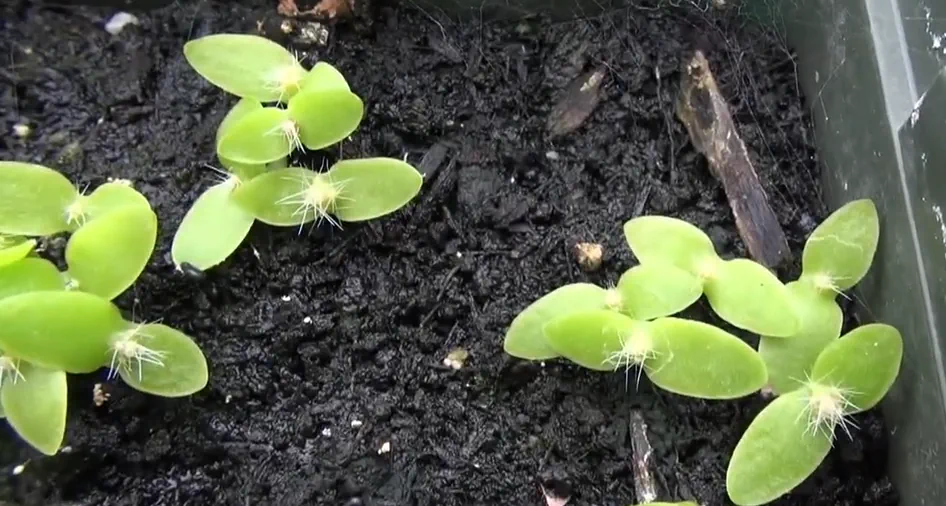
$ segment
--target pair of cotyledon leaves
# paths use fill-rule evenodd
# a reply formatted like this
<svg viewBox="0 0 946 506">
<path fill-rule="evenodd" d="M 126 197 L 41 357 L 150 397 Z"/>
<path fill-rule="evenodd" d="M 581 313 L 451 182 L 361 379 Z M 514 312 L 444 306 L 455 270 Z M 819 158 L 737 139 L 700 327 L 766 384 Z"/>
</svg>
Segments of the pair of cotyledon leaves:
<svg viewBox="0 0 946 506">
<path fill-rule="evenodd" d="M 293 54 L 277 43 L 260 36 L 245 34 L 214 34 L 190 41 L 184 45 L 184 56 L 194 70 L 212 84 L 244 100 L 242 106 L 234 109 L 218 131 L 217 150 L 221 158 L 236 164 L 253 165 L 265 164 L 287 157 L 299 143 L 309 149 L 316 150 L 335 144 L 348 136 L 357 128 L 364 114 L 364 105 L 360 97 L 353 93 L 343 76 L 331 65 L 321 61 L 307 72 Z M 271 102 L 285 103 L 285 109 L 276 105 L 262 106 Z"/>
<path fill-rule="evenodd" d="M 558 288 L 531 304 L 514 319 L 505 336 L 504 351 L 512 356 L 534 361 L 562 357 L 590 370 L 607 371 L 630 367 L 635 362 L 655 385 L 678 394 L 709 399 L 727 399 L 745 396 L 764 387 L 767 378 L 764 364 L 754 349 L 737 337 L 714 326 L 696 321 L 668 316 L 683 310 L 698 299 L 702 292 L 698 278 L 670 264 L 653 262 L 633 267 L 624 273 L 615 289 L 609 290 L 587 283 L 574 283 Z M 639 361 L 629 355 L 634 350 Z"/>
<path fill-rule="evenodd" d="M 837 426 L 848 422 L 818 415 L 817 411 L 821 404 L 812 398 L 828 387 L 843 395 L 843 400 L 828 408 L 846 417 L 871 409 L 879 403 L 892 386 L 900 370 L 903 348 L 902 337 L 895 328 L 884 324 L 868 324 L 855 329 L 824 347 L 815 360 L 806 384 L 781 395 L 762 410 L 752 422 L 735 448 L 727 472 L 727 489 L 730 499 L 739 506 L 757 506 L 768 503 L 791 491 L 815 471 L 832 447 Z"/>
<path fill-rule="evenodd" d="M 113 349 L 118 339 L 134 339 L 161 356 L 160 363 L 127 361 L 116 371 L 128 385 L 140 391 L 167 397 L 186 396 L 203 389 L 208 381 L 207 365 L 203 354 L 191 338 L 172 328 L 159 324 L 137 325 L 124 320 L 118 308 L 102 297 L 81 291 L 67 291 L 63 277 L 52 262 L 36 257 L 28 257 L 0 268 L 0 348 L 6 368 L 1 372 L 0 406 L 11 425 L 24 440 L 43 453 L 51 455 L 57 451 L 64 437 L 67 397 L 66 373 L 88 373 L 112 365 Z"/>
<path fill-rule="evenodd" d="M 285 158 L 265 164 L 238 164 L 218 152 L 218 159 L 234 176 L 206 190 L 192 205 L 175 234 L 172 245 L 172 260 L 179 266 L 186 263 L 200 270 L 212 268 L 227 259 L 245 239 L 256 220 L 274 226 L 301 226 L 333 215 L 339 222 L 355 222 L 373 219 L 389 214 L 403 207 L 419 193 L 423 180 L 421 174 L 409 164 L 397 159 L 381 157 L 343 160 L 336 163 L 325 173 L 299 167 L 285 167 Z M 218 127 L 218 138 L 223 136 L 234 118 L 260 105 L 251 99 L 241 99 Z M 329 202 L 321 202 L 315 189 L 322 187 L 337 192 Z"/>
<path fill-rule="evenodd" d="M 65 373 L 87 373 L 112 364 L 110 351 L 118 338 L 129 335 L 128 328 L 138 328 L 136 339 L 147 340 L 147 347 L 165 357 L 162 365 L 154 370 L 125 368 L 117 370 L 127 384 L 141 391 L 169 397 L 187 395 L 203 388 L 207 382 L 207 365 L 201 352 L 189 337 L 169 327 L 156 324 L 137 326 L 124 320 L 110 300 L 126 290 L 144 269 L 152 253 L 158 222 L 146 198 L 128 185 L 118 182 L 102 185 L 89 195 L 83 195 L 62 175 L 44 166 L 14 162 L 0 162 L 0 234 L 4 234 L 0 250 L 0 350 L 4 367 L 0 401 L 11 424 L 26 441 L 44 453 L 54 453 L 63 440 L 66 404 Z M 68 270 L 64 274 L 51 262 L 31 255 L 37 238 L 63 232 L 71 232 L 65 254 Z"/>
<path fill-rule="evenodd" d="M 48 236 L 65 232 L 71 233 L 64 253 L 68 267 L 67 276 L 77 289 L 112 300 L 131 286 L 147 265 L 156 242 L 157 218 L 146 198 L 128 184 L 121 182 L 104 183 L 88 195 L 83 195 L 70 180 L 55 170 L 36 164 L 0 161 L 0 234 L 11 236 Z M 0 251 L 0 266 L 5 257 L 15 260 L 30 254 L 36 240 L 28 239 Z"/>
<path fill-rule="evenodd" d="M 776 394 L 788 393 L 803 385 L 821 351 L 840 336 L 844 316 L 836 300 L 838 294 L 855 286 L 867 273 L 872 263 L 879 242 L 879 220 L 875 205 L 868 198 L 849 202 L 831 214 L 812 232 L 804 247 L 802 261 L 802 273 L 798 280 L 788 283 L 787 288 L 800 321 L 799 331 L 788 337 L 763 335 L 758 349 L 769 369 L 770 386 Z"/>
<path fill-rule="evenodd" d="M 191 41 L 184 48 L 185 57 L 195 70 L 214 85 L 241 98 L 219 125 L 216 136 L 217 156 L 224 167 L 235 176 L 206 190 L 189 210 L 175 236 L 172 248 L 172 258 L 177 265 L 188 264 L 200 270 L 209 269 L 229 257 L 243 241 L 256 220 L 275 226 L 299 226 L 333 216 L 340 222 L 364 221 L 386 215 L 404 206 L 419 193 L 423 178 L 415 168 L 401 160 L 379 157 L 339 161 L 324 174 L 298 167 L 286 167 L 287 157 L 295 146 L 293 134 L 305 148 L 316 150 L 336 143 L 351 135 L 363 117 L 363 103 L 336 68 L 321 61 L 308 71 L 304 70 L 294 56 L 281 46 L 267 39 L 252 35 L 218 34 Z M 299 81 L 274 89 L 273 82 L 288 77 Z M 263 106 L 263 102 L 285 102 L 287 107 Z M 319 195 L 318 188 L 331 188 L 331 194 Z"/>
</svg>

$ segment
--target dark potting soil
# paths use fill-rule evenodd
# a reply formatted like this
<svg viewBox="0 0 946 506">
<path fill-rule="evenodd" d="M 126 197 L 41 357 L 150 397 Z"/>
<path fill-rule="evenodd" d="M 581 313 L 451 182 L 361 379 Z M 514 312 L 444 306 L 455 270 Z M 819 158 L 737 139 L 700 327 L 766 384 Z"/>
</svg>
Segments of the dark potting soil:
<svg viewBox="0 0 946 506">
<path fill-rule="evenodd" d="M 725 255 L 746 255 L 721 189 L 672 114 L 681 60 L 694 43 L 706 48 L 775 209 L 797 256 L 806 235 L 825 214 L 818 189 L 819 168 L 808 114 L 796 86 L 792 56 L 778 40 L 726 15 L 712 20 L 696 9 L 636 7 L 577 22 L 457 23 L 413 7 L 380 8 L 373 25 L 335 30 L 327 47 L 308 51 L 308 64 L 321 57 L 338 66 L 367 104 L 364 125 L 342 149 L 344 156 L 405 156 L 428 172 L 423 192 L 410 207 L 390 217 L 338 231 L 255 228 L 247 242 L 228 262 L 200 279 L 175 272 L 168 255 L 173 234 L 188 206 L 216 177 L 204 164 L 215 163 L 212 140 L 218 123 L 235 100 L 196 76 L 182 57 L 182 43 L 202 35 L 277 25 L 274 2 L 188 2 L 139 16 L 140 23 L 112 36 L 102 26 L 113 11 L 11 1 L 1 7 L 0 159 L 44 163 L 93 188 L 110 177 L 130 179 L 153 203 L 162 225 L 156 254 L 138 284 L 117 302 L 138 320 L 160 320 L 195 336 L 208 358 L 212 377 L 206 390 L 190 398 L 166 400 L 137 393 L 114 381 L 103 386 L 110 399 L 97 407 L 92 388 L 105 376 L 72 377 L 66 448 L 59 456 L 41 459 L 8 430 L 0 445 L 0 503 L 15 505 L 542 505 L 541 483 L 569 490 L 575 505 L 627 505 L 635 500 L 628 424 L 632 410 L 640 410 L 648 424 L 654 474 L 664 500 L 694 499 L 707 506 L 727 505 L 724 476 L 730 452 L 765 400 L 758 396 L 735 402 L 706 402 L 658 392 L 643 379 L 636 393 L 621 374 L 592 373 L 555 361 L 542 365 L 511 360 L 502 351 L 503 332 L 518 311 L 557 285 L 583 280 L 612 284 L 633 262 L 620 225 L 637 214 L 662 213 L 684 218 L 706 229 Z M 777 506 L 894 505 L 898 502 L 885 472 L 886 444 L 883 420 L 874 412 L 858 416 L 853 442 L 843 435 L 818 472 Z M 562 90 L 582 71 L 605 70 L 601 103 L 579 129 L 556 138 L 547 135 L 547 119 Z M 606 251 L 604 267 L 594 275 L 580 272 L 570 250 L 579 241 L 601 241 Z M 442 360 L 458 346 L 470 352 L 463 369 L 446 368 Z M 33 129 L 25 141 L 9 133 L 22 121 Z M 718 321 L 701 306 L 689 313 Z M 19 475 L 12 470 L 31 458 Z"/>
</svg>

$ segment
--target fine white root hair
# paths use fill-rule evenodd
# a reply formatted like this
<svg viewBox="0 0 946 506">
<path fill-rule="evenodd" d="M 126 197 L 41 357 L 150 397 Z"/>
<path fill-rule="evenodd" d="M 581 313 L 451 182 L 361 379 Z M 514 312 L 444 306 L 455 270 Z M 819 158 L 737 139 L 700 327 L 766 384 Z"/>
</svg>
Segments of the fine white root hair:
<svg viewBox="0 0 946 506">
<path fill-rule="evenodd" d="M 340 201 L 351 200 L 343 195 L 343 191 L 347 182 L 346 180 L 335 181 L 324 173 L 320 172 L 313 176 L 294 177 L 288 180 L 298 183 L 300 191 L 286 196 L 278 200 L 276 204 L 295 206 L 292 216 L 300 218 L 299 234 L 301 234 L 305 224 L 314 219 L 316 227 L 325 221 L 337 228 L 342 229 L 340 221 L 332 215 L 336 204 Z"/>
<path fill-rule="evenodd" d="M 154 337 L 142 331 L 145 324 L 137 324 L 133 328 L 120 332 L 111 342 L 111 352 L 110 369 L 107 378 L 112 381 L 122 370 L 132 375 L 137 367 L 137 377 L 140 382 L 143 376 L 143 367 L 145 363 L 161 367 L 165 366 L 164 360 L 167 355 L 167 352 L 151 349 L 140 342 Z"/>
</svg>

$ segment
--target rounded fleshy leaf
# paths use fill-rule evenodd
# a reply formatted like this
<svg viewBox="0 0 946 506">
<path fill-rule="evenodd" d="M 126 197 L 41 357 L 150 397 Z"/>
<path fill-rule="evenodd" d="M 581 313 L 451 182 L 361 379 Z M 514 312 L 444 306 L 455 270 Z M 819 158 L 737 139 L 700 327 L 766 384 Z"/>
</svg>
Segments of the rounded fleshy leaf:
<svg viewBox="0 0 946 506">
<path fill-rule="evenodd" d="M 220 141 L 227 130 L 250 113 L 263 109 L 262 102 L 252 98 L 242 98 L 229 110 L 227 114 L 218 126 L 215 139 L 215 145 L 219 146 Z M 266 170 L 266 164 L 250 164 L 237 162 L 226 158 L 222 156 L 218 152 L 217 156 L 222 166 L 242 180 L 247 181 L 260 174 Z"/>
<path fill-rule="evenodd" d="M 34 249 L 37 243 L 35 239 L 27 239 L 20 237 L 6 237 L 0 236 L 0 268 L 1 268 L 26 258 Z"/>
<path fill-rule="evenodd" d="M 80 221 L 82 226 L 113 211 L 127 207 L 136 207 L 142 209 L 151 210 L 151 206 L 147 198 L 131 186 L 129 182 L 112 181 L 104 184 L 96 188 L 90 195 L 83 197 L 82 202 L 83 217 Z"/>
<path fill-rule="evenodd" d="M 0 300 L 13 296 L 34 291 L 50 291 L 65 290 L 65 282 L 62 274 L 54 264 L 44 259 L 36 257 L 31 257 L 0 268 Z"/>
<path fill-rule="evenodd" d="M 321 60 L 314 65 L 303 80 L 302 86 L 302 90 L 315 90 L 320 91 L 337 90 L 350 91 L 350 87 L 343 75 L 333 66 Z"/>
<path fill-rule="evenodd" d="M 819 355 L 828 345 L 839 337 L 843 322 L 842 310 L 833 298 L 826 297 L 809 284 L 797 281 L 788 284 L 787 288 L 796 308 L 800 324 L 799 332 L 789 337 L 760 337 L 759 352 L 766 364 L 769 372 L 769 385 L 775 393 L 781 395 L 806 385 L 814 364 Z"/>
<path fill-rule="evenodd" d="M 370 158 L 344 160 L 336 163 L 327 173 L 335 185 L 341 189 L 341 195 L 336 204 L 334 213 L 340 220 L 350 222 L 369 220 L 389 214 L 403 207 L 413 199 L 419 192 L 423 183 L 423 176 L 411 165 L 398 159 L 378 157 Z"/>
<path fill-rule="evenodd" d="M 208 384 L 208 368 L 205 358 L 197 344 L 188 336 L 170 327 L 160 324 L 146 324 L 140 326 L 136 333 L 143 338 L 140 343 L 161 357 L 159 362 L 137 361 L 133 362 L 130 367 L 119 368 L 119 374 L 128 385 L 142 392 L 165 397 L 181 397 L 190 395 L 203 389 Z"/>
<path fill-rule="evenodd" d="M 543 330 L 545 324 L 557 317 L 576 312 L 605 307 L 606 290 L 596 285 L 588 283 L 573 283 L 558 288 L 548 293 L 528 306 L 514 318 L 505 335 L 504 342 L 504 351 L 511 356 L 529 360 L 546 360 L 559 356 L 547 343 Z"/>
<path fill-rule="evenodd" d="M 238 206 L 261 222 L 274 226 L 298 226 L 326 216 L 319 213 L 318 201 L 321 197 L 320 188 L 330 184 L 326 175 L 307 169 L 296 167 L 290 167 L 264 173 L 255 178 L 236 187 L 231 194 L 231 198 Z M 324 212 L 331 212 L 330 205 Z"/>
<path fill-rule="evenodd" d="M 718 257 L 711 239 L 699 228 L 685 221 L 670 217 L 653 215 L 634 218 L 625 223 L 623 227 L 625 238 L 635 256 L 642 265 L 655 262 L 670 263 L 695 275 L 699 275 L 706 261 L 715 261 Z"/>
<path fill-rule="evenodd" d="M 832 283 L 835 289 L 841 291 L 848 290 L 859 282 L 869 270 L 877 248 L 879 237 L 879 220 L 875 204 L 867 198 L 850 202 L 837 210 L 822 222 L 811 234 L 804 247 L 802 261 L 802 270 L 804 276 L 824 277 Z"/>
<path fill-rule="evenodd" d="M 183 50 L 186 60 L 204 79 L 227 92 L 240 97 L 251 98 L 264 102 L 272 102 L 289 99 L 298 89 L 305 74 L 305 70 L 288 50 L 277 43 L 263 37 L 247 34 L 214 34 L 187 42 Z"/>
<path fill-rule="evenodd" d="M 736 327 L 762 335 L 777 337 L 787 337 L 797 333 L 800 327 L 800 322 L 792 303 L 790 294 L 784 284 L 770 271 L 760 264 L 748 259 L 734 259 L 719 262 L 711 276 L 704 281 L 704 292 L 712 308 L 720 317 Z"/>
<path fill-rule="evenodd" d="M 230 198 L 236 181 L 230 180 L 207 189 L 187 212 L 174 236 L 171 251 L 173 263 L 179 268 L 184 262 L 200 270 L 207 270 L 226 260 L 241 244 L 249 232 L 254 222 L 254 218 Z"/>
<path fill-rule="evenodd" d="M 18 374 L 16 379 L 6 378 L 0 391 L 0 401 L 8 422 L 22 439 L 45 455 L 56 455 L 64 439 L 66 423 L 68 389 L 66 372 L 39 367 L 23 361 L 18 361 L 17 368 Z"/>
<path fill-rule="evenodd" d="M 76 288 L 85 292 L 95 294 L 109 300 L 113 299 L 130 287 L 147 266 L 155 246 L 157 235 L 157 217 L 150 208 L 128 206 L 109 213 L 88 223 L 74 233 L 68 241 L 65 252 L 69 277 L 77 283 Z"/>
<path fill-rule="evenodd" d="M 70 224 L 68 209 L 80 198 L 78 191 L 69 179 L 57 171 L 44 166 L 28 163 L 0 161 L 0 234 L 31 236 L 48 236 L 69 230 Z"/>
<path fill-rule="evenodd" d="M 889 325 L 876 323 L 861 326 L 849 332 L 826 347 L 819 356 L 812 368 L 811 379 L 816 384 L 838 388 L 844 395 L 846 401 L 845 414 L 849 415 L 865 411 L 877 405 L 890 389 L 899 374 L 903 352 L 903 342 L 899 330 Z"/>
<path fill-rule="evenodd" d="M 255 165 L 265 164 L 286 157 L 292 152 L 294 145 L 293 137 L 298 135 L 295 124 L 290 120 L 288 110 L 274 107 L 265 107 L 248 113 L 228 127 L 217 144 L 218 157 L 240 164 Z"/>
<path fill-rule="evenodd" d="M 339 89 L 306 89 L 294 96 L 287 106 L 290 118 L 298 124 L 300 140 L 305 147 L 311 150 L 318 150 L 335 144 L 345 139 L 356 130 L 364 115 L 364 105 L 361 99 L 350 91 Z"/>
<path fill-rule="evenodd" d="M 638 345 L 638 338 L 646 339 L 649 332 L 649 323 L 635 320 L 619 312 L 607 309 L 594 309 L 570 313 L 557 317 L 545 324 L 543 331 L 550 348 L 560 356 L 584 368 L 599 371 L 612 371 L 631 366 L 625 351 Z M 640 345 L 646 346 L 647 342 Z"/>
<path fill-rule="evenodd" d="M 702 282 L 699 278 L 669 263 L 655 262 L 636 266 L 626 271 L 621 277 L 616 287 L 622 298 L 623 312 L 637 320 L 650 320 L 675 314 L 690 306 L 700 298 L 703 292 Z"/>
<path fill-rule="evenodd" d="M 39 366 L 77 374 L 90 373 L 104 366 L 108 362 L 109 337 L 125 328 L 120 311 L 111 302 L 93 294 L 75 291 L 34 291 L 0 300 L 0 349 L 7 353 Z"/>
<path fill-rule="evenodd" d="M 814 472 L 827 455 L 832 445 L 833 431 L 813 430 L 808 426 L 806 389 L 799 389 L 778 397 L 761 411 L 746 430 L 733 452 L 728 468 L 726 484 L 730 500 L 738 506 L 759 506 L 770 502 L 789 492 Z"/>
<path fill-rule="evenodd" d="M 702 322 L 679 318 L 667 317 L 652 321 L 649 328 L 653 344 L 653 357 L 645 361 L 645 372 L 653 383 L 665 390 L 682 395 L 706 399 L 733 399 L 746 396 L 763 388 L 767 381 L 767 373 L 765 365 L 758 353 L 749 345 L 737 337 L 719 328 Z"/>
</svg>

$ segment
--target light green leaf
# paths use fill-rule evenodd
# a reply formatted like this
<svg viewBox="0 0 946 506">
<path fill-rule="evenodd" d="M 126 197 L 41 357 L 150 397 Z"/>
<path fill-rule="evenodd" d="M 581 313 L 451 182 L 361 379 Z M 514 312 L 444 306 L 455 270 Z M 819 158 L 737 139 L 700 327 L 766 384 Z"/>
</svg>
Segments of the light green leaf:
<svg viewBox="0 0 946 506">
<path fill-rule="evenodd" d="M 305 75 L 305 70 L 288 50 L 273 41 L 259 36 L 246 34 L 214 34 L 187 42 L 183 50 L 186 60 L 202 77 L 216 86 L 234 95 L 245 98 L 249 97 L 264 102 L 286 101 L 297 92 Z"/>
<path fill-rule="evenodd" d="M 134 207 L 151 210 L 151 206 L 147 198 L 131 186 L 130 182 L 123 182 L 115 181 L 103 184 L 98 187 L 89 195 L 83 198 L 82 203 L 83 216 L 82 223 L 86 224 L 113 211 L 127 207 Z"/>
<path fill-rule="evenodd" d="M 338 193 L 327 176 L 305 168 L 292 167 L 267 172 L 235 188 L 231 194 L 231 198 L 237 205 L 263 223 L 274 226 L 296 226 L 327 217 L 332 210 L 333 193 Z"/>
<path fill-rule="evenodd" d="M 48 291 L 65 290 L 65 283 L 62 275 L 56 266 L 47 260 L 36 257 L 30 257 L 0 268 L 0 299 L 34 291 Z"/>
<path fill-rule="evenodd" d="M 899 330 L 889 325 L 876 323 L 858 327 L 827 346 L 818 357 L 812 369 L 811 378 L 814 383 L 840 389 L 848 404 L 845 410 L 846 415 L 862 412 L 875 407 L 887 393 L 898 376 L 902 360 L 903 350 L 903 342 Z"/>
<path fill-rule="evenodd" d="M 233 106 L 218 126 L 216 133 L 215 145 L 219 146 L 221 139 L 227 130 L 250 113 L 263 109 L 262 103 L 255 99 L 249 98 L 242 98 Z M 222 156 L 218 153 L 218 159 L 223 166 L 229 171 L 234 174 L 242 181 L 248 181 L 266 170 L 266 164 L 250 164 L 237 162 L 226 158 Z"/>
<path fill-rule="evenodd" d="M 55 170 L 40 165 L 18 162 L 0 161 L 0 234 L 31 236 L 47 236 L 66 231 L 70 228 L 68 210 L 79 198 L 79 193 L 71 181 Z"/>
<path fill-rule="evenodd" d="M 287 110 L 274 107 L 266 107 L 248 113 L 230 125 L 217 144 L 218 157 L 240 164 L 251 165 L 265 164 L 288 156 L 296 143 L 298 134 L 295 124 L 291 121 Z"/>
<path fill-rule="evenodd" d="M 761 337 L 759 351 L 769 370 L 769 384 L 773 391 L 781 395 L 806 385 L 811 369 L 822 350 L 840 336 L 843 320 L 843 315 L 841 309 L 833 298 L 826 297 L 807 283 L 795 281 L 788 284 L 787 288 L 794 303 L 799 318 L 800 326 L 799 331 L 791 337 Z"/>
<path fill-rule="evenodd" d="M 653 357 L 645 361 L 645 372 L 654 384 L 668 391 L 682 395 L 706 399 L 733 399 L 743 397 L 760 390 L 767 383 L 767 372 L 763 360 L 754 349 L 736 336 L 716 327 L 702 322 L 679 318 L 667 317 L 650 322 L 649 330 L 653 345 Z"/>
<path fill-rule="evenodd" d="M 109 337 L 126 327 L 119 310 L 111 302 L 93 294 L 75 291 L 33 291 L 0 300 L 0 349 L 7 353 L 42 367 L 58 369 L 77 374 L 90 373 L 100 368 L 108 361 Z"/>
<path fill-rule="evenodd" d="M 423 177 L 414 167 L 400 160 L 391 158 L 366 158 L 345 160 L 336 163 L 327 173 L 335 185 L 342 190 L 336 204 L 334 214 L 343 221 L 351 222 L 368 220 L 380 217 L 402 208 L 418 194 L 423 183 Z"/>
<path fill-rule="evenodd" d="M 7 420 L 21 438 L 45 455 L 56 455 L 64 438 L 66 422 L 68 388 L 66 374 L 61 371 L 43 368 L 21 361 L 15 361 L 18 374 L 16 378 L 7 378 L 0 390 L 0 400 Z"/>
<path fill-rule="evenodd" d="M 68 264 L 68 275 L 78 283 L 77 288 L 82 291 L 98 295 L 110 301 L 130 287 L 147 266 L 155 246 L 157 234 L 157 217 L 150 207 L 127 206 L 116 210 L 86 224 L 71 236 L 66 246 L 65 257 Z"/>
<path fill-rule="evenodd" d="M 543 333 L 543 326 L 556 317 L 587 310 L 603 308 L 605 304 L 606 290 L 596 285 L 588 283 L 575 283 L 562 286 L 548 293 L 528 306 L 514 318 L 505 335 L 504 342 L 504 351 L 511 356 L 529 360 L 546 360 L 559 356 L 548 344 Z"/>
<path fill-rule="evenodd" d="M 342 74 L 333 66 L 321 60 L 315 64 L 303 80 L 302 86 L 302 90 L 316 90 L 320 91 L 333 90 L 337 90 L 350 91 L 350 87 Z"/>
<path fill-rule="evenodd" d="M 181 397 L 193 394 L 203 389 L 208 384 L 208 368 L 205 358 L 197 344 L 188 336 L 170 327 L 160 324 L 146 324 L 138 327 L 135 333 L 141 344 L 160 357 L 158 361 L 135 361 L 119 369 L 119 374 L 128 385 L 142 392 L 165 397 Z"/>
<path fill-rule="evenodd" d="M 634 319 L 649 320 L 678 313 L 698 300 L 702 294 L 703 288 L 700 279 L 686 271 L 667 263 L 656 261 L 652 263 L 638 265 L 626 271 L 619 280 L 617 287 L 622 299 L 623 311 Z"/>
<path fill-rule="evenodd" d="M 708 262 L 712 266 L 718 259 L 714 246 L 709 236 L 692 224 L 676 218 L 654 215 L 635 218 L 625 223 L 623 228 L 626 240 L 634 254 L 642 265 L 655 262 L 670 263 L 692 274 L 699 276 Z"/>
<path fill-rule="evenodd" d="M 646 359 L 644 355 L 637 356 L 638 349 L 646 352 L 651 345 L 649 341 L 649 323 L 635 320 L 619 312 L 607 309 L 593 309 L 579 312 L 572 312 L 557 317 L 546 323 L 543 329 L 549 347 L 558 355 L 585 368 L 598 371 L 611 371 L 628 368 L 638 363 L 635 358 Z"/>
<path fill-rule="evenodd" d="M 803 251 L 802 266 L 803 275 L 807 277 L 825 278 L 831 282 L 836 290 L 842 291 L 850 289 L 866 275 L 872 263 L 879 239 L 879 220 L 875 204 L 867 198 L 850 202 L 834 212 L 815 229 L 807 241 Z"/>
<path fill-rule="evenodd" d="M 776 337 L 786 337 L 795 334 L 800 328 L 799 318 L 794 309 L 789 292 L 785 286 L 773 273 L 760 264 L 748 259 L 734 259 L 717 263 L 715 272 L 705 280 L 704 292 L 713 310 L 722 318 L 736 327 L 759 334 Z"/>
<path fill-rule="evenodd" d="M 300 138 L 303 145 L 310 150 L 318 150 L 335 144 L 345 139 L 355 131 L 363 118 L 364 105 L 361 99 L 350 91 L 339 89 L 316 89 L 303 90 L 292 98 L 287 105 L 290 118 L 298 125 Z"/>
<path fill-rule="evenodd" d="M 4 267 L 11 264 L 19 261 L 27 257 L 33 250 L 37 244 L 36 240 L 17 237 L 0 236 L 0 267 Z"/>
<path fill-rule="evenodd" d="M 800 389 L 778 397 L 760 412 L 743 435 L 733 453 L 727 471 L 727 490 L 730 500 L 739 506 L 759 506 L 771 502 L 792 490 L 814 472 L 827 455 L 832 445 L 833 431 L 809 429 L 807 414 L 807 390 Z"/>
<path fill-rule="evenodd" d="M 245 211 L 230 198 L 235 182 L 231 180 L 214 186 L 205 191 L 194 203 L 183 219 L 174 237 L 171 250 L 172 260 L 178 268 L 185 262 L 200 270 L 207 270 L 226 260 L 241 244 L 249 232 L 254 222 L 253 216 Z"/>
</svg>

